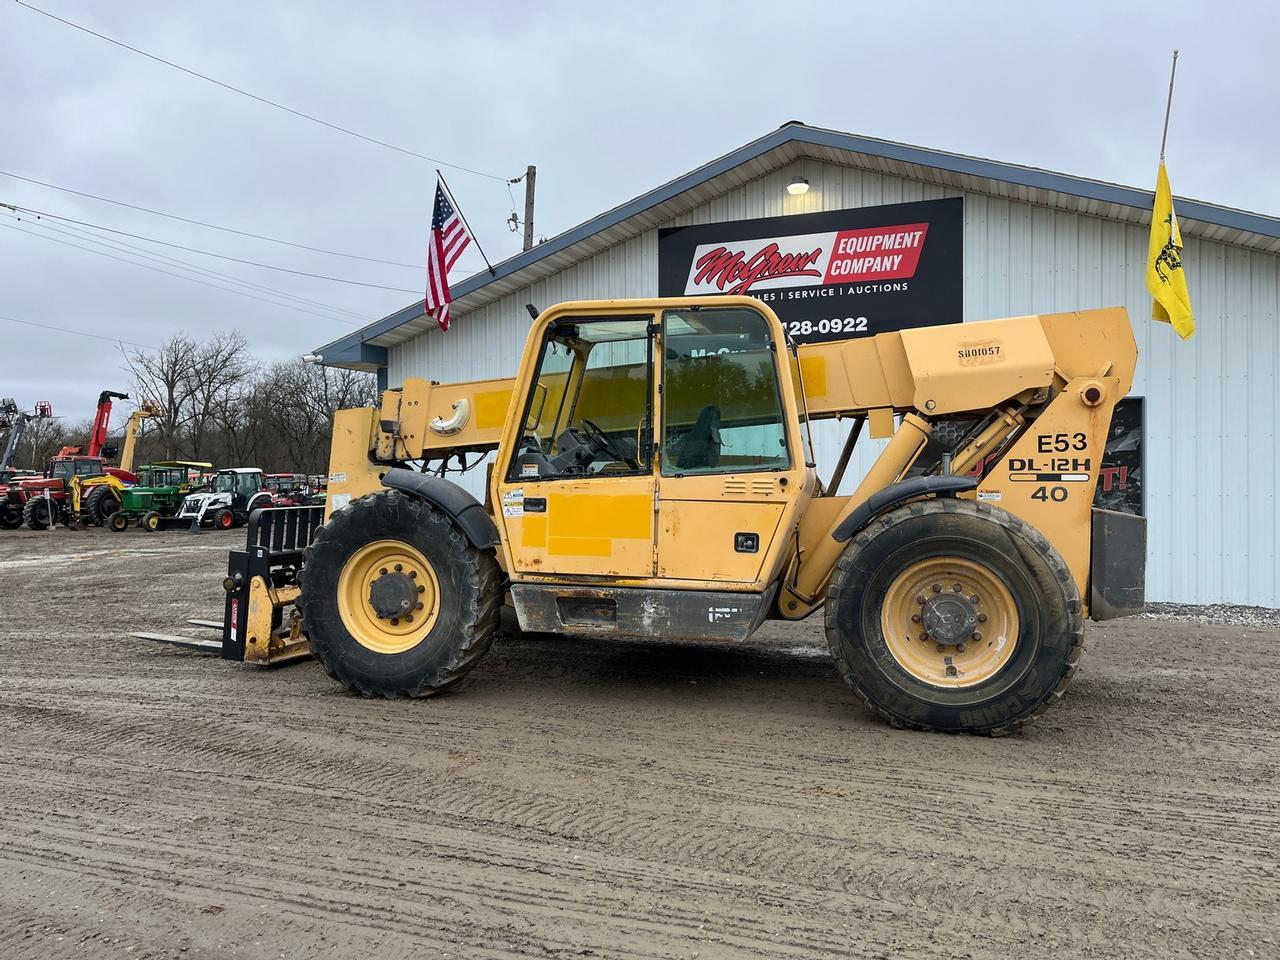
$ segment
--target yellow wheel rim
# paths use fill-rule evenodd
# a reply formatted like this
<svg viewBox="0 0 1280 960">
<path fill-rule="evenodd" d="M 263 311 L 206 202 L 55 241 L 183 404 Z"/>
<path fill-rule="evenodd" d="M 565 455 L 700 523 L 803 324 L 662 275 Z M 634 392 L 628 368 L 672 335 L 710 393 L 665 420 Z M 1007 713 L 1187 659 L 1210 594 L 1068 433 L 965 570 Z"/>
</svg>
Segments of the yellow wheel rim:
<svg viewBox="0 0 1280 960">
<path fill-rule="evenodd" d="M 357 642 L 366 648 L 382 654 L 397 654 L 415 647 L 429 634 L 439 615 L 440 595 L 439 582 L 433 566 L 422 553 L 413 546 L 397 540 L 378 540 L 363 546 L 350 557 L 340 573 L 337 593 L 339 613 L 345 626 Z M 376 594 L 379 598 L 378 609 L 373 601 Z"/>
<path fill-rule="evenodd" d="M 981 683 L 995 676 L 1009 663 L 1017 645 L 1019 624 L 1016 604 L 1010 591 L 1001 578 L 983 564 L 956 557 L 939 557 L 918 561 L 899 574 L 889 586 L 881 611 L 881 629 L 889 650 L 899 665 L 917 680 L 942 688 L 962 688 Z"/>
</svg>

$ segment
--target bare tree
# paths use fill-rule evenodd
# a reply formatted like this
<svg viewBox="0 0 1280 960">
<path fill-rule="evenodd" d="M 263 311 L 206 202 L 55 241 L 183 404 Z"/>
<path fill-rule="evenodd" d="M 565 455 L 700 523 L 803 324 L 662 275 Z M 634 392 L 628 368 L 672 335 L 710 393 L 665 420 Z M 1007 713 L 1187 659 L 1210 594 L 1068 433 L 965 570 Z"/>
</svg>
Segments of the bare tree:
<svg viewBox="0 0 1280 960">
<path fill-rule="evenodd" d="M 187 424 L 187 435 L 193 455 L 198 458 L 204 452 L 210 431 L 216 428 L 218 412 L 229 398 L 238 395 L 246 380 L 253 372 L 254 366 L 249 358 L 247 341 L 241 333 L 232 331 L 216 334 L 212 339 L 201 344 L 197 348 L 182 385 L 189 412 Z"/>
<path fill-rule="evenodd" d="M 138 398 L 160 403 L 166 414 L 139 441 L 138 460 L 184 458 L 206 460 L 222 466 L 261 466 L 271 472 L 323 473 L 327 468 L 334 413 L 338 409 L 374 404 L 377 388 L 373 376 L 357 371 L 309 366 L 296 359 L 260 366 L 250 357 L 244 337 L 235 333 L 222 333 L 202 343 L 178 334 L 157 351 L 135 353 L 130 360 L 138 380 Z"/>
<path fill-rule="evenodd" d="M 188 386 L 191 368 L 195 362 L 198 350 L 197 342 L 180 333 L 174 335 L 156 351 L 136 351 L 129 360 L 135 375 L 135 391 L 141 400 L 157 403 L 164 409 L 164 416 L 155 420 L 163 457 L 169 459 L 176 457 L 182 440 L 181 433 L 189 418 L 189 401 Z"/>
</svg>

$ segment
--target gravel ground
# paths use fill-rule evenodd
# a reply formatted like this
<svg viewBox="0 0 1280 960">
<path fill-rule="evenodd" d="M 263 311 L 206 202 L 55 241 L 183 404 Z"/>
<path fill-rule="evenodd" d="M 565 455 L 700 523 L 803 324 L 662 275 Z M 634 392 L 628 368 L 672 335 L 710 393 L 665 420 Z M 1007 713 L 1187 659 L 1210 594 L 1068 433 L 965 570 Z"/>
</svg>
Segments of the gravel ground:
<svg viewBox="0 0 1280 960">
<path fill-rule="evenodd" d="M 1228 604 L 1217 604 L 1201 605 L 1170 603 L 1150 603 L 1142 616 L 1146 619 L 1161 620 L 1174 620 L 1190 623 L 1246 626 L 1280 630 L 1280 609 Z"/>
<path fill-rule="evenodd" d="M 5 959 L 309 957 L 767 958 L 1280 957 L 1280 681 L 1276 627 L 1140 618 L 1087 627 L 1085 658 L 1064 701 L 1020 734 L 1001 739 L 896 732 L 866 714 L 839 679 L 825 651 L 820 619 L 769 628 L 748 644 L 595 642 L 504 636 L 461 689 L 430 701 L 372 702 L 349 696 L 312 661 L 266 671 L 127 637 L 131 630 L 179 632 L 188 616 L 220 618 L 225 553 L 239 534 L 17 533 L 0 534 L 0 955 Z"/>
</svg>

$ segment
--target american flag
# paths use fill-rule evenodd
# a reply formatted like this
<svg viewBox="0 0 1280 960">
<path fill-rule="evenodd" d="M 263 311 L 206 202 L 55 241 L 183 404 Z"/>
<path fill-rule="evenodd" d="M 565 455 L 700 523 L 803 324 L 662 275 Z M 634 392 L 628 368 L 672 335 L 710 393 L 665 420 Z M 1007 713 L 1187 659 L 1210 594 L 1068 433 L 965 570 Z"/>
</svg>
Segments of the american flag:
<svg viewBox="0 0 1280 960">
<path fill-rule="evenodd" d="M 442 186 L 438 182 L 435 196 L 431 235 L 427 260 L 427 282 L 424 312 L 436 318 L 442 331 L 447 331 L 449 324 L 449 305 L 452 299 L 447 274 L 471 242 L 472 238 Z"/>
</svg>

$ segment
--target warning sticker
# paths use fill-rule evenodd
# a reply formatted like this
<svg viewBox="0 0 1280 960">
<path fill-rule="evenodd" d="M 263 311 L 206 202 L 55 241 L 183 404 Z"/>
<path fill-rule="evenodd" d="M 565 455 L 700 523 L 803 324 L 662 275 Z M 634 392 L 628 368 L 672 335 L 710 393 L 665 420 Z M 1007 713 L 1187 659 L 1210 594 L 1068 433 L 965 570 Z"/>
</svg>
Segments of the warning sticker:
<svg viewBox="0 0 1280 960">
<path fill-rule="evenodd" d="M 346 472 L 330 473 L 329 480 L 330 483 L 343 483 L 347 482 L 348 476 Z"/>
<path fill-rule="evenodd" d="M 977 492 L 977 499 L 980 501 L 999 501 L 1003 498 L 1001 491 L 993 490 L 981 490 Z"/>
<path fill-rule="evenodd" d="M 516 488 L 503 493 L 502 503 L 503 515 L 507 517 L 518 517 L 524 515 L 524 493 L 523 488 Z"/>
</svg>

